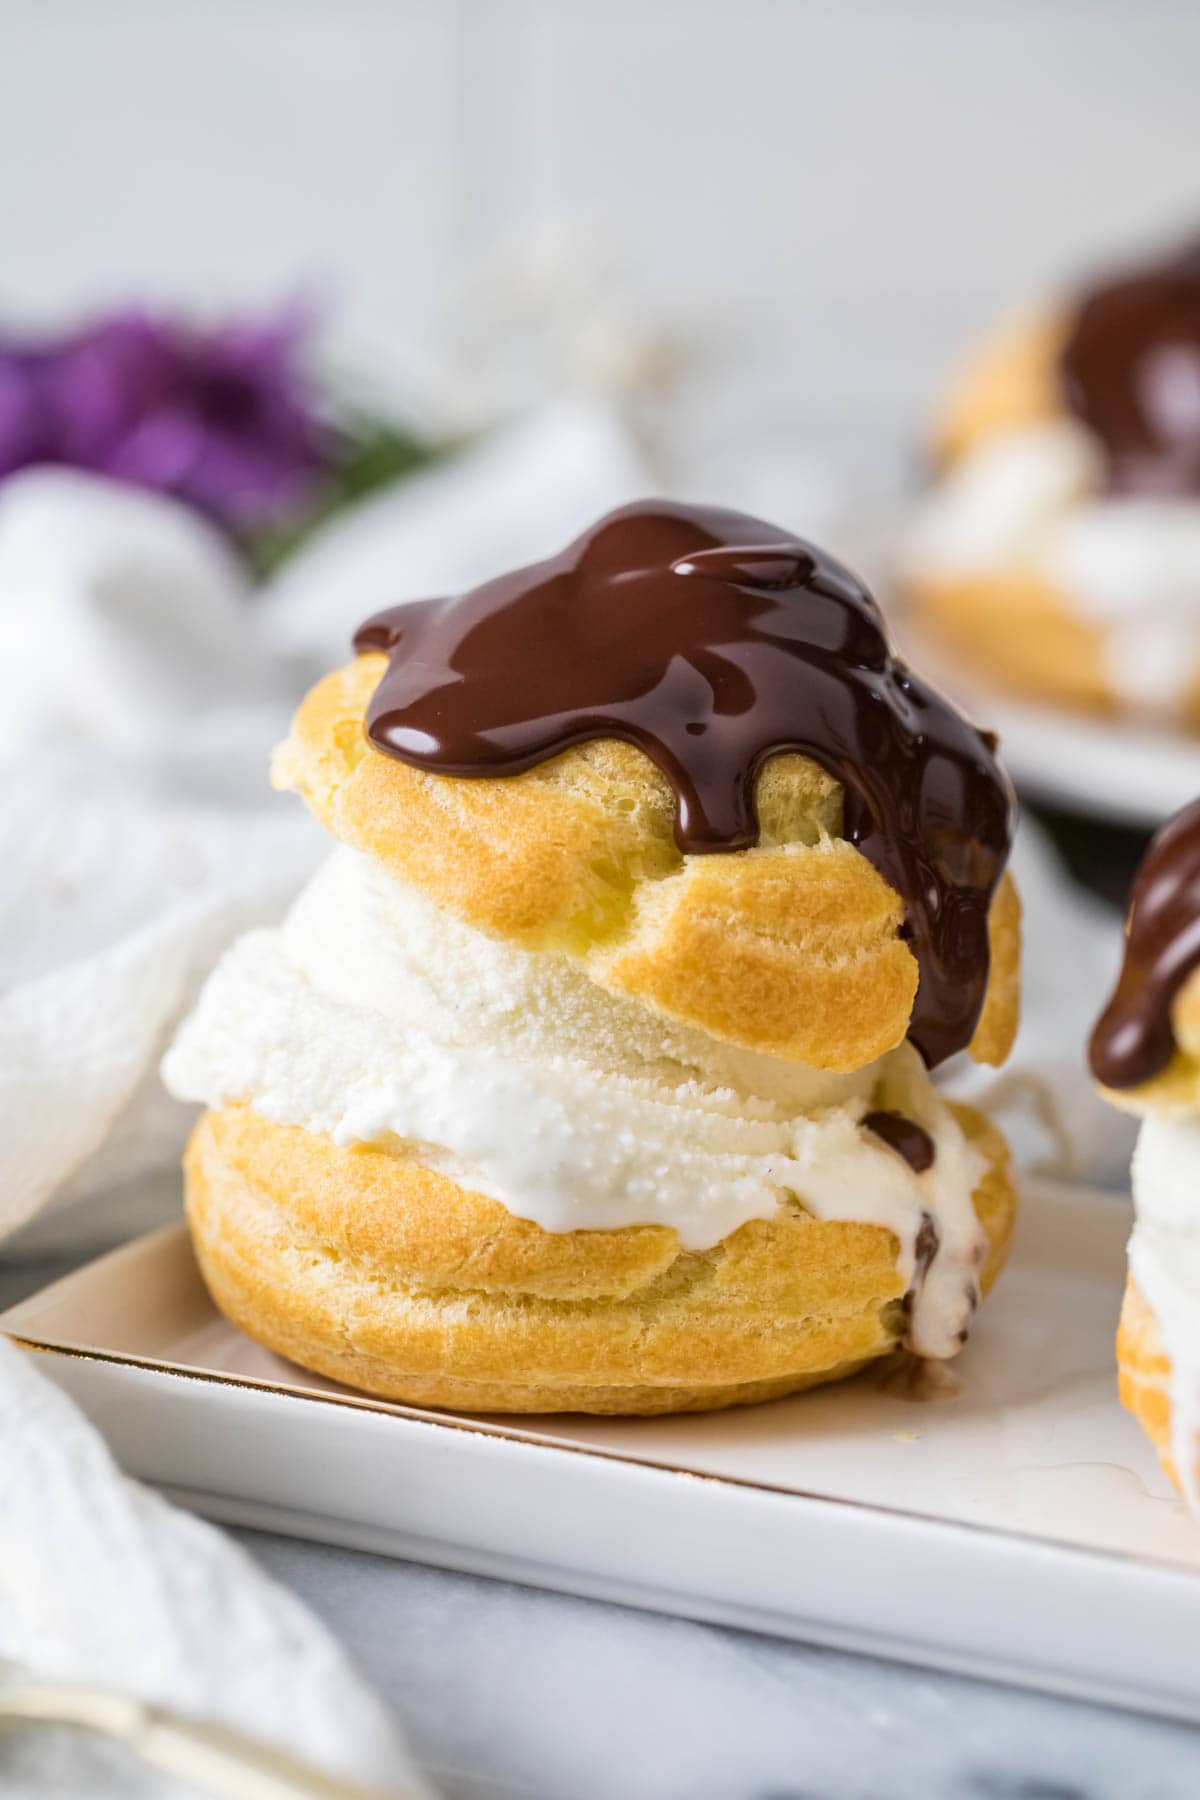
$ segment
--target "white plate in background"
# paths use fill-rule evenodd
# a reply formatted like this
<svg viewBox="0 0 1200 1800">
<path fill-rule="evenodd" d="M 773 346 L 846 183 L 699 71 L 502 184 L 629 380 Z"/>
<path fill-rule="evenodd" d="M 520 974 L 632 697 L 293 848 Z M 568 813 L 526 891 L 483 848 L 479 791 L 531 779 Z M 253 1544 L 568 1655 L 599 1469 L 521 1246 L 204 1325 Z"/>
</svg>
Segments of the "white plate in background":
<svg viewBox="0 0 1200 1800">
<path fill-rule="evenodd" d="M 974 717 L 1000 735 L 1002 757 L 1016 785 L 1030 797 L 1113 824 L 1154 830 L 1183 806 L 1200 796 L 1200 741 L 1135 724 L 1104 721 L 1033 705 L 975 688 L 962 697 Z"/>
<path fill-rule="evenodd" d="M 1114 1197 L 1028 1183 L 1012 1261 L 959 1364 L 959 1397 L 924 1405 L 883 1390 L 873 1375 L 763 1406 L 658 1420 L 463 1417 L 389 1405 L 341 1389 L 258 1348 L 216 1313 L 200 1282 L 183 1227 L 169 1228 L 108 1255 L 10 1310 L 0 1322 L 98 1422 L 124 1465 L 210 1517 L 1145 1709 L 1200 1722 L 1200 1531 L 1187 1520 L 1140 1430 L 1116 1402 L 1112 1338 L 1123 1282 L 1128 1206 Z"/>
</svg>

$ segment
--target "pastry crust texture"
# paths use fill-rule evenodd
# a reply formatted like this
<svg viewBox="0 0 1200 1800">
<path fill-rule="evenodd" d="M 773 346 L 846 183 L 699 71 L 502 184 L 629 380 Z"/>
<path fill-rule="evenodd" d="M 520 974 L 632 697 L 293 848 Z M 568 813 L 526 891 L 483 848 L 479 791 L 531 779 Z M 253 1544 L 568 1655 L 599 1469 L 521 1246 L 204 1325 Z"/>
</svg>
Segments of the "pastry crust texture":
<svg viewBox="0 0 1200 1800">
<path fill-rule="evenodd" d="M 842 791 L 839 783 L 807 757 L 783 753 L 767 761 L 758 781 L 759 845 L 737 853 L 685 856 L 674 843 L 674 799 L 665 776 L 635 747 L 609 740 L 580 745 L 520 775 L 490 781 L 430 774 L 374 750 L 364 736 L 363 717 L 386 660 L 372 652 L 326 677 L 307 695 L 273 767 L 275 785 L 298 791 L 325 828 L 469 924 L 529 949 L 553 949 L 580 959 L 595 982 L 732 1043 L 827 1071 L 852 1072 L 879 1058 L 905 1038 L 917 987 L 917 964 L 902 936 L 902 901 L 867 859 L 841 837 Z M 1010 1050 L 1019 1015 L 1020 903 L 1007 875 L 992 902 L 992 980 L 970 1052 L 979 1061 L 999 1064 Z"/>
<path fill-rule="evenodd" d="M 1117 1334 L 1117 1353 L 1120 1398 L 1124 1406 L 1134 1415 L 1155 1446 L 1162 1467 L 1178 1490 L 1182 1481 L 1171 1450 L 1172 1428 L 1171 1361 L 1164 1347 L 1157 1317 L 1131 1277 L 1127 1282 Z"/>
<path fill-rule="evenodd" d="M 707 1251 L 685 1251 L 673 1229 L 660 1226 L 552 1233 L 426 1167 L 406 1151 L 368 1144 L 345 1149 L 306 1129 L 274 1124 L 245 1105 L 206 1112 L 194 1132 L 186 1157 L 188 1219 L 205 1279 L 220 1308 L 253 1338 L 297 1363 L 373 1395 L 412 1403 L 495 1412 L 580 1411 L 631 1414 L 703 1410 L 778 1396 L 852 1373 L 896 1348 L 906 1319 L 895 1235 L 881 1226 L 814 1219 L 797 1196 L 769 1220 L 752 1220 Z M 972 1200 L 991 1247 L 981 1283 L 988 1290 L 1005 1261 L 1017 1204 L 1007 1147 L 1000 1133 L 969 1106 L 954 1106 L 957 1120 L 988 1164 Z"/>
</svg>

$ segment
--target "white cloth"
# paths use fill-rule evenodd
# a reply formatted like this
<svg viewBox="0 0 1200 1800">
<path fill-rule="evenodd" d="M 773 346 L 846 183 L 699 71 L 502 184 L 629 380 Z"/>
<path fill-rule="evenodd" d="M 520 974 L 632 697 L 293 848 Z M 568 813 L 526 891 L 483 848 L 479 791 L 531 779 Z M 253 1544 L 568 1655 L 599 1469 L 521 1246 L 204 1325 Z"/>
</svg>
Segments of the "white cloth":
<svg viewBox="0 0 1200 1800">
<path fill-rule="evenodd" d="M 247 576 L 222 536 L 182 506 L 74 471 L 45 468 L 16 475 L 0 488 L 0 1076 L 0 1238 L 14 1231 L 52 1200 L 135 1176 L 176 1152 L 185 1115 L 163 1096 L 151 1072 L 171 1026 L 232 931 L 275 916 L 316 855 L 315 836 L 294 809 L 272 803 L 260 771 L 286 719 L 286 684 L 257 646 L 250 623 Z"/>
<path fill-rule="evenodd" d="M 408 1797 L 428 1794 L 388 1716 L 330 1635 L 297 1600 L 262 1574 L 234 1542 L 119 1473 L 101 1439 L 74 1406 L 12 1347 L 0 1341 L 0 1655 L 28 1665 L 46 1677 L 105 1685 L 271 1741 L 325 1769 Z M 139 1772 L 133 1761 L 75 1735 L 4 1734 L 0 1794 L 40 1800 L 102 1800 L 106 1794 L 163 1796 L 176 1790 L 163 1779 Z"/>
<path fill-rule="evenodd" d="M 171 1029 L 224 944 L 239 930 L 275 919 L 321 850 L 320 836 L 298 808 L 265 804 L 233 811 L 184 792 L 147 792 L 127 759 L 97 746 L 45 749 L 17 763 L 18 776 L 0 783 L 0 839 L 6 848 L 6 871 L 0 886 L 0 976 L 8 990 L 0 1000 L 0 1236 L 23 1224 L 47 1204 L 128 1180 L 177 1156 L 188 1114 L 163 1092 L 154 1071 Z M 270 720 L 246 776 L 263 789 L 262 762 L 281 721 Z"/>
</svg>

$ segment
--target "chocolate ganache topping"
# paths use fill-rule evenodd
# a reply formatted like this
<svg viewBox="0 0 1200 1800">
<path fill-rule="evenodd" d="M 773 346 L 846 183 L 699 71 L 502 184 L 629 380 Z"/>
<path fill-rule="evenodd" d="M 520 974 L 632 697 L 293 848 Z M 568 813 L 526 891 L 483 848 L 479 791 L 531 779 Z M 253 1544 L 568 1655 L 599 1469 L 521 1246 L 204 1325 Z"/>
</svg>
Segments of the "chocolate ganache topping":
<svg viewBox="0 0 1200 1800">
<path fill-rule="evenodd" d="M 995 744 L 892 656 L 878 607 L 857 579 L 821 550 L 771 525 L 735 512 L 650 500 L 611 513 L 555 557 L 497 578 L 461 596 L 401 604 L 370 619 L 355 636 L 356 650 L 385 650 L 390 661 L 368 708 L 367 735 L 375 748 L 421 769 L 461 778 L 514 775 L 583 741 L 614 737 L 638 746 L 666 774 L 677 799 L 677 844 L 688 855 L 738 851 L 758 842 L 754 784 L 762 762 L 779 751 L 810 755 L 845 786 L 844 832 L 906 902 L 906 932 L 921 973 L 909 1036 L 931 1066 L 968 1044 L 981 1011 L 989 969 L 988 908 L 1007 857 L 1016 803 L 995 758 Z"/>
<path fill-rule="evenodd" d="M 863 1126 L 871 1131 L 906 1161 L 914 1173 L 923 1173 L 934 1165 L 936 1150 L 933 1138 L 915 1121 L 900 1113 L 886 1110 L 867 1112 L 862 1121 Z"/>
<path fill-rule="evenodd" d="M 1061 353 L 1060 374 L 1067 406 L 1098 438 L 1106 456 L 1109 491 L 1116 495 L 1200 497 L 1200 241 L 1154 264 L 1127 270 L 1081 297 L 1071 334 Z"/>
<path fill-rule="evenodd" d="M 1100 1083 L 1117 1090 L 1137 1086 L 1165 1070 L 1175 1049 L 1170 1008 L 1189 975 L 1200 965 L 1200 800 L 1174 816 L 1155 836 L 1139 869 L 1132 892 L 1124 960 L 1116 988 L 1093 1032 L 1089 1054 L 1091 1070 Z"/>
</svg>

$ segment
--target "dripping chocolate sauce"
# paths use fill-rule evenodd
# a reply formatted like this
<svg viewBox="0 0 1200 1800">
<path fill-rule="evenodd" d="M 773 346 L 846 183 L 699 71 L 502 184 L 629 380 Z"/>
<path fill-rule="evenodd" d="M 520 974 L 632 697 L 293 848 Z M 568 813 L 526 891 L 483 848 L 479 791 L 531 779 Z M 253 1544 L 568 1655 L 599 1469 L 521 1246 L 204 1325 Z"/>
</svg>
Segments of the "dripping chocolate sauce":
<svg viewBox="0 0 1200 1800">
<path fill-rule="evenodd" d="M 759 767 L 775 752 L 808 754 L 844 785 L 844 832 L 906 902 L 905 932 L 921 971 L 909 1036 L 930 1066 L 968 1044 L 982 1008 L 988 973 L 988 907 L 1007 858 L 1016 804 L 990 740 L 892 656 L 878 607 L 855 577 L 816 547 L 761 521 L 733 512 L 650 500 L 610 514 L 558 555 L 452 598 L 412 602 L 378 614 L 359 629 L 354 647 L 387 652 L 389 663 L 368 708 L 367 731 L 374 748 L 424 770 L 460 777 L 512 776 L 588 739 L 616 738 L 638 746 L 664 772 L 677 798 L 676 839 L 688 855 L 738 851 L 759 841 L 754 794 Z"/>
<path fill-rule="evenodd" d="M 1058 368 L 1066 406 L 1091 430 L 1105 452 L 1108 491 L 1117 496 L 1200 497 L 1200 240 L 1152 264 L 1125 271 L 1082 295 Z"/>
<path fill-rule="evenodd" d="M 1113 1089 L 1127 1089 L 1151 1079 L 1166 1068 L 1175 1049 L 1171 1017 L 1172 1004 L 1184 983 L 1200 963 L 1200 804 L 1198 800 L 1173 817 L 1153 839 L 1134 881 L 1123 964 L 1114 992 L 1094 1029 L 1089 1050 L 1090 1066 L 1098 1081 Z"/>
<path fill-rule="evenodd" d="M 903 1158 L 913 1172 L 920 1174 L 932 1167 L 935 1159 L 935 1145 L 930 1135 L 918 1124 L 904 1115 L 892 1111 L 879 1110 L 868 1113 L 861 1123 Z"/>
<path fill-rule="evenodd" d="M 914 1243 L 914 1263 L 911 1281 L 902 1301 L 905 1313 L 911 1315 L 916 1300 L 940 1249 L 941 1235 L 937 1221 L 929 1211 L 923 1209 Z"/>
</svg>

